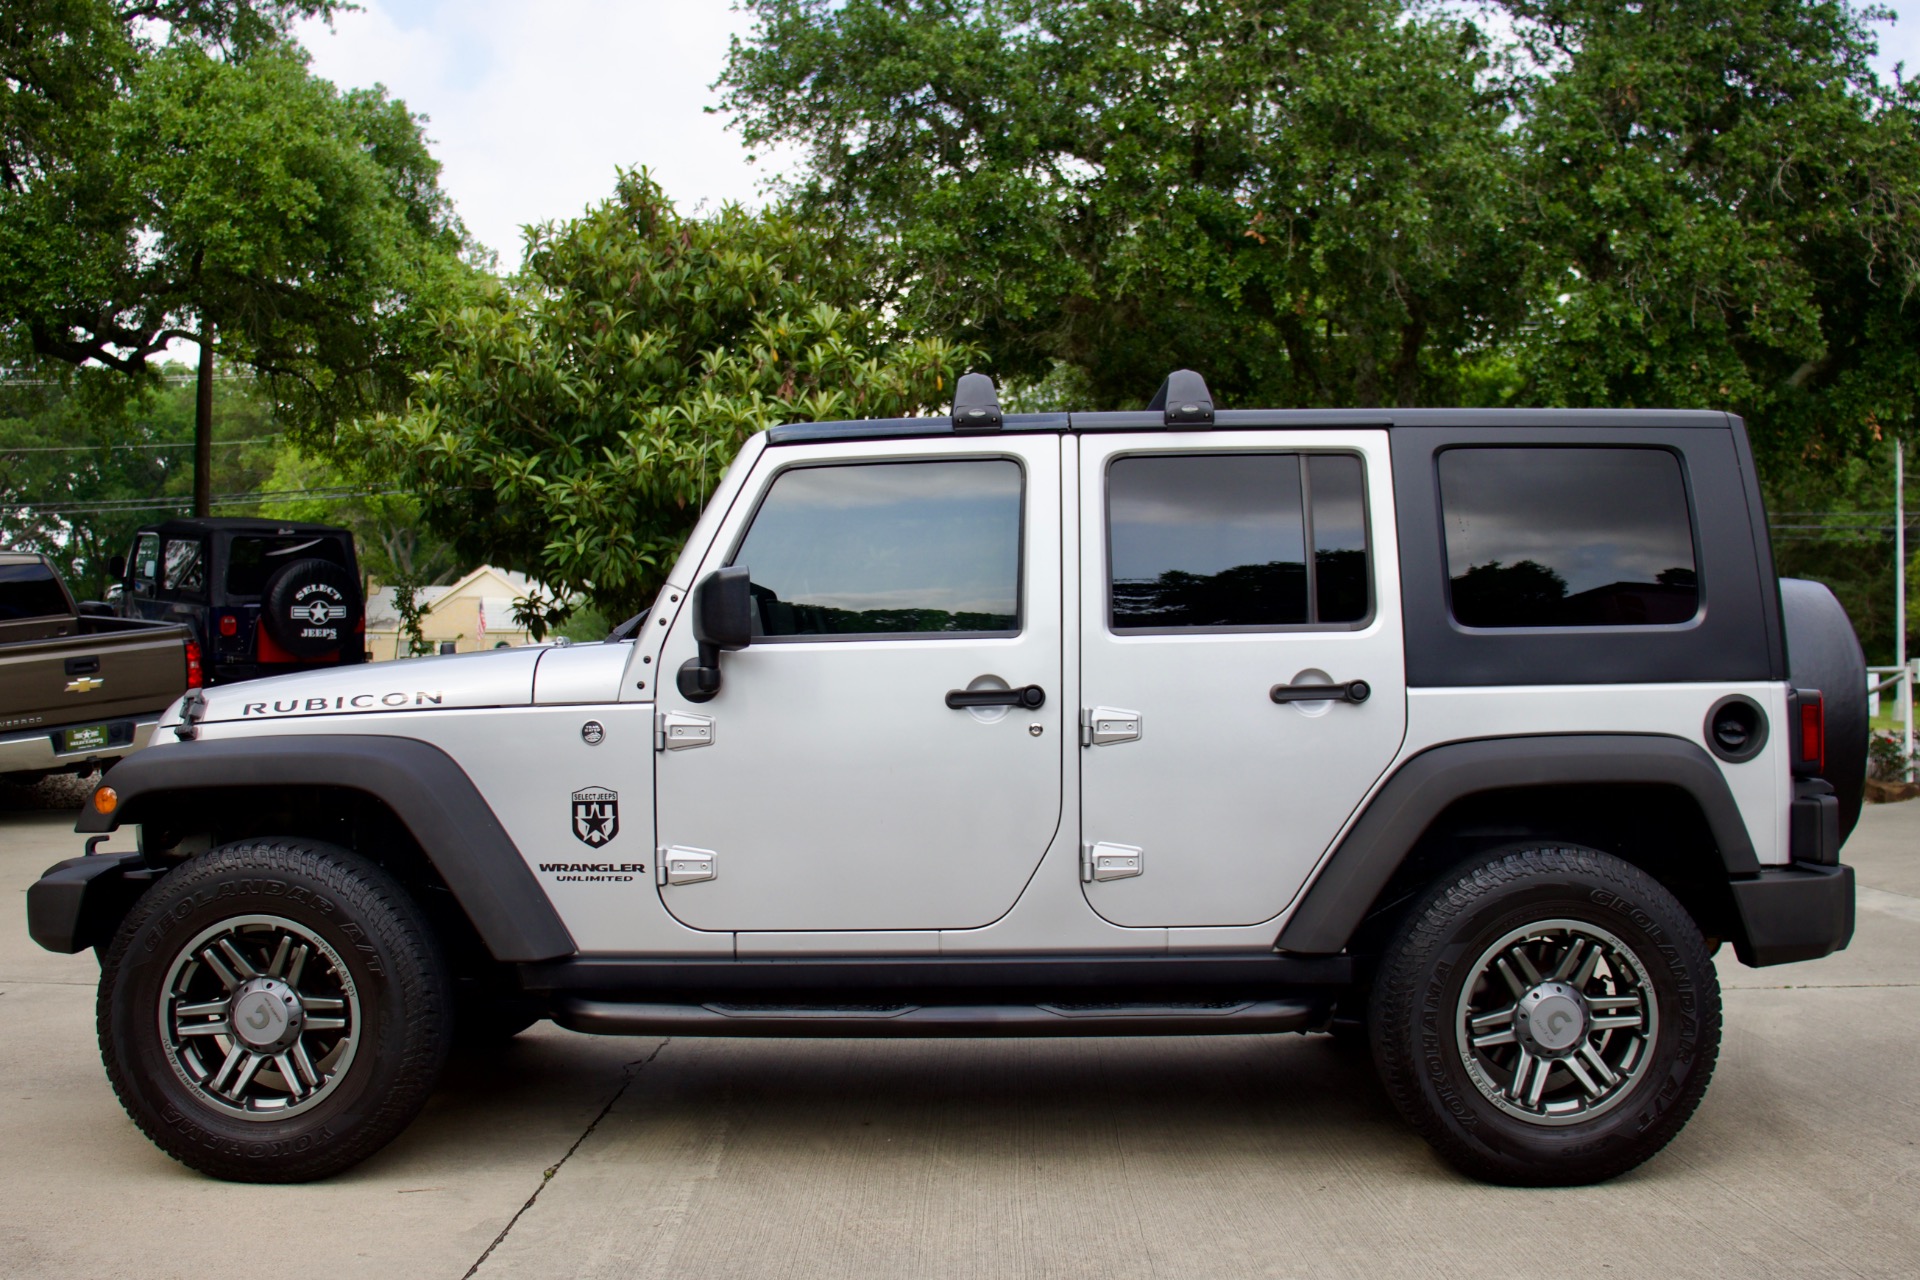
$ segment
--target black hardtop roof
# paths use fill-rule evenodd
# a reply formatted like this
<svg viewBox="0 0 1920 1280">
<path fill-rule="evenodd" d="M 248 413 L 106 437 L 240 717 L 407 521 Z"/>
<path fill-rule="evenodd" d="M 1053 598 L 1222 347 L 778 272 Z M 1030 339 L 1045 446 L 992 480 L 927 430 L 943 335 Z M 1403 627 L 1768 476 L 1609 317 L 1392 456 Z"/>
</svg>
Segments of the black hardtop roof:
<svg viewBox="0 0 1920 1280">
<path fill-rule="evenodd" d="M 344 527 L 317 523 L 277 520 L 261 517 L 183 517 L 142 526 L 137 533 L 157 533 L 163 536 L 202 536 L 212 533 L 227 532 L 232 533 L 306 535 L 352 535 Z"/>
<path fill-rule="evenodd" d="M 1411 428 L 1415 427 L 1560 429 L 1633 428 L 1729 429 L 1735 419 L 1718 410 L 1497 408 L 1493 409 L 1261 409 L 1213 411 L 1209 422 L 1177 421 L 1164 410 L 1015 414 L 1004 414 L 997 428 L 956 427 L 954 417 L 942 416 L 785 424 L 766 431 L 769 446 L 832 441 L 852 441 L 1020 434 L 1078 434 L 1148 431 L 1180 431 L 1203 435 L 1219 431 L 1269 429 Z"/>
</svg>

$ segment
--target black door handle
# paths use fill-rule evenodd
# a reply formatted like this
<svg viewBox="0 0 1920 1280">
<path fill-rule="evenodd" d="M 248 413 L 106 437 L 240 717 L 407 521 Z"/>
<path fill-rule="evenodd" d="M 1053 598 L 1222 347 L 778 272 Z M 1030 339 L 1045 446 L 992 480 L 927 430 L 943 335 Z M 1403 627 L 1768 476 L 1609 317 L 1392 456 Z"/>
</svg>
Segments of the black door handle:
<svg viewBox="0 0 1920 1280">
<path fill-rule="evenodd" d="M 1045 692 L 1039 685 L 1028 685 L 1023 687 L 1003 690 L 993 689 L 979 689 L 949 690 L 945 696 L 945 704 L 952 709 L 997 706 L 1018 707 L 1037 710 L 1045 701 Z"/>
<path fill-rule="evenodd" d="M 1371 688 L 1365 681 L 1355 680 L 1343 683 L 1325 684 L 1275 684 L 1270 691 L 1270 698 L 1275 704 L 1310 701 L 1343 701 L 1356 704 L 1364 703 L 1371 695 Z"/>
</svg>

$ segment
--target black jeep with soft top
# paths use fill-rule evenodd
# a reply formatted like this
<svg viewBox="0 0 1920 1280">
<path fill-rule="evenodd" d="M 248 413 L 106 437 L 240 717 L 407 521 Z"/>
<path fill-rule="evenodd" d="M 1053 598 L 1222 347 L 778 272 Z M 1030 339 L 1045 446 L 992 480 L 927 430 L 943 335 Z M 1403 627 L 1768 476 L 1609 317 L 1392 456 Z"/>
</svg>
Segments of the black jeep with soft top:
<svg viewBox="0 0 1920 1280">
<path fill-rule="evenodd" d="M 335 526 L 252 518 L 173 519 L 137 531 L 129 558 L 115 557 L 110 569 L 123 585 L 119 608 L 124 616 L 186 624 L 198 637 L 208 685 L 366 662 L 364 595 L 351 532 Z"/>
</svg>

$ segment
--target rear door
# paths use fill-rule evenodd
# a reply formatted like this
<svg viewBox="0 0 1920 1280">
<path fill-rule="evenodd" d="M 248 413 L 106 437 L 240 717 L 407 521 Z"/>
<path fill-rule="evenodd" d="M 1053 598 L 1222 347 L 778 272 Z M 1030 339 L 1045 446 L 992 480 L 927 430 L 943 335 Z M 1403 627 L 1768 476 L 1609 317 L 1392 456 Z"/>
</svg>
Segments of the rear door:
<svg viewBox="0 0 1920 1280">
<path fill-rule="evenodd" d="M 695 652 L 688 608 L 672 621 L 658 677 L 662 713 L 711 718 L 710 733 L 671 728 L 657 771 L 658 838 L 671 868 L 711 870 L 696 880 L 673 872 L 659 890 L 671 914 L 696 929 L 741 931 L 896 931 L 978 927 L 998 918 L 1017 899 L 1058 829 L 1073 701 L 1062 689 L 1060 438 L 1009 436 L 962 453 L 951 440 L 767 449 L 701 567 L 703 575 L 730 563 L 750 568 L 757 633 L 751 647 L 721 657 L 722 689 L 710 702 L 689 702 L 674 687 L 674 671 Z M 1045 697 L 1038 707 L 950 706 L 952 691 L 1031 687 Z"/>
<path fill-rule="evenodd" d="M 1087 436 L 1082 439 L 1080 595 L 1086 746 L 1082 753 L 1083 882 L 1088 902 L 1106 919 L 1125 926 L 1232 926 L 1258 923 L 1281 913 L 1397 750 L 1405 730 L 1405 683 L 1387 435 L 1384 430 L 1233 433 L 1231 449 L 1196 450 L 1193 435 Z M 1284 701 L 1329 685 L 1346 693 Z"/>
</svg>

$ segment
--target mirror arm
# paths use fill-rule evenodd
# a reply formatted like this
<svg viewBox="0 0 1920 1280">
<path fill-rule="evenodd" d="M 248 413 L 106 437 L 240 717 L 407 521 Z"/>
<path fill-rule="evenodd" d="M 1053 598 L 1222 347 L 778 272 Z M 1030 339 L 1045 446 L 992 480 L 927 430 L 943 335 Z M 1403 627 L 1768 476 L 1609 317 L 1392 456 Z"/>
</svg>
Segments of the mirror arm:
<svg viewBox="0 0 1920 1280">
<path fill-rule="evenodd" d="M 700 641 L 697 656 L 689 659 L 680 667 L 676 675 L 676 685 L 682 696 L 692 703 L 704 703 L 714 698 L 720 689 L 719 647 Z"/>
</svg>

